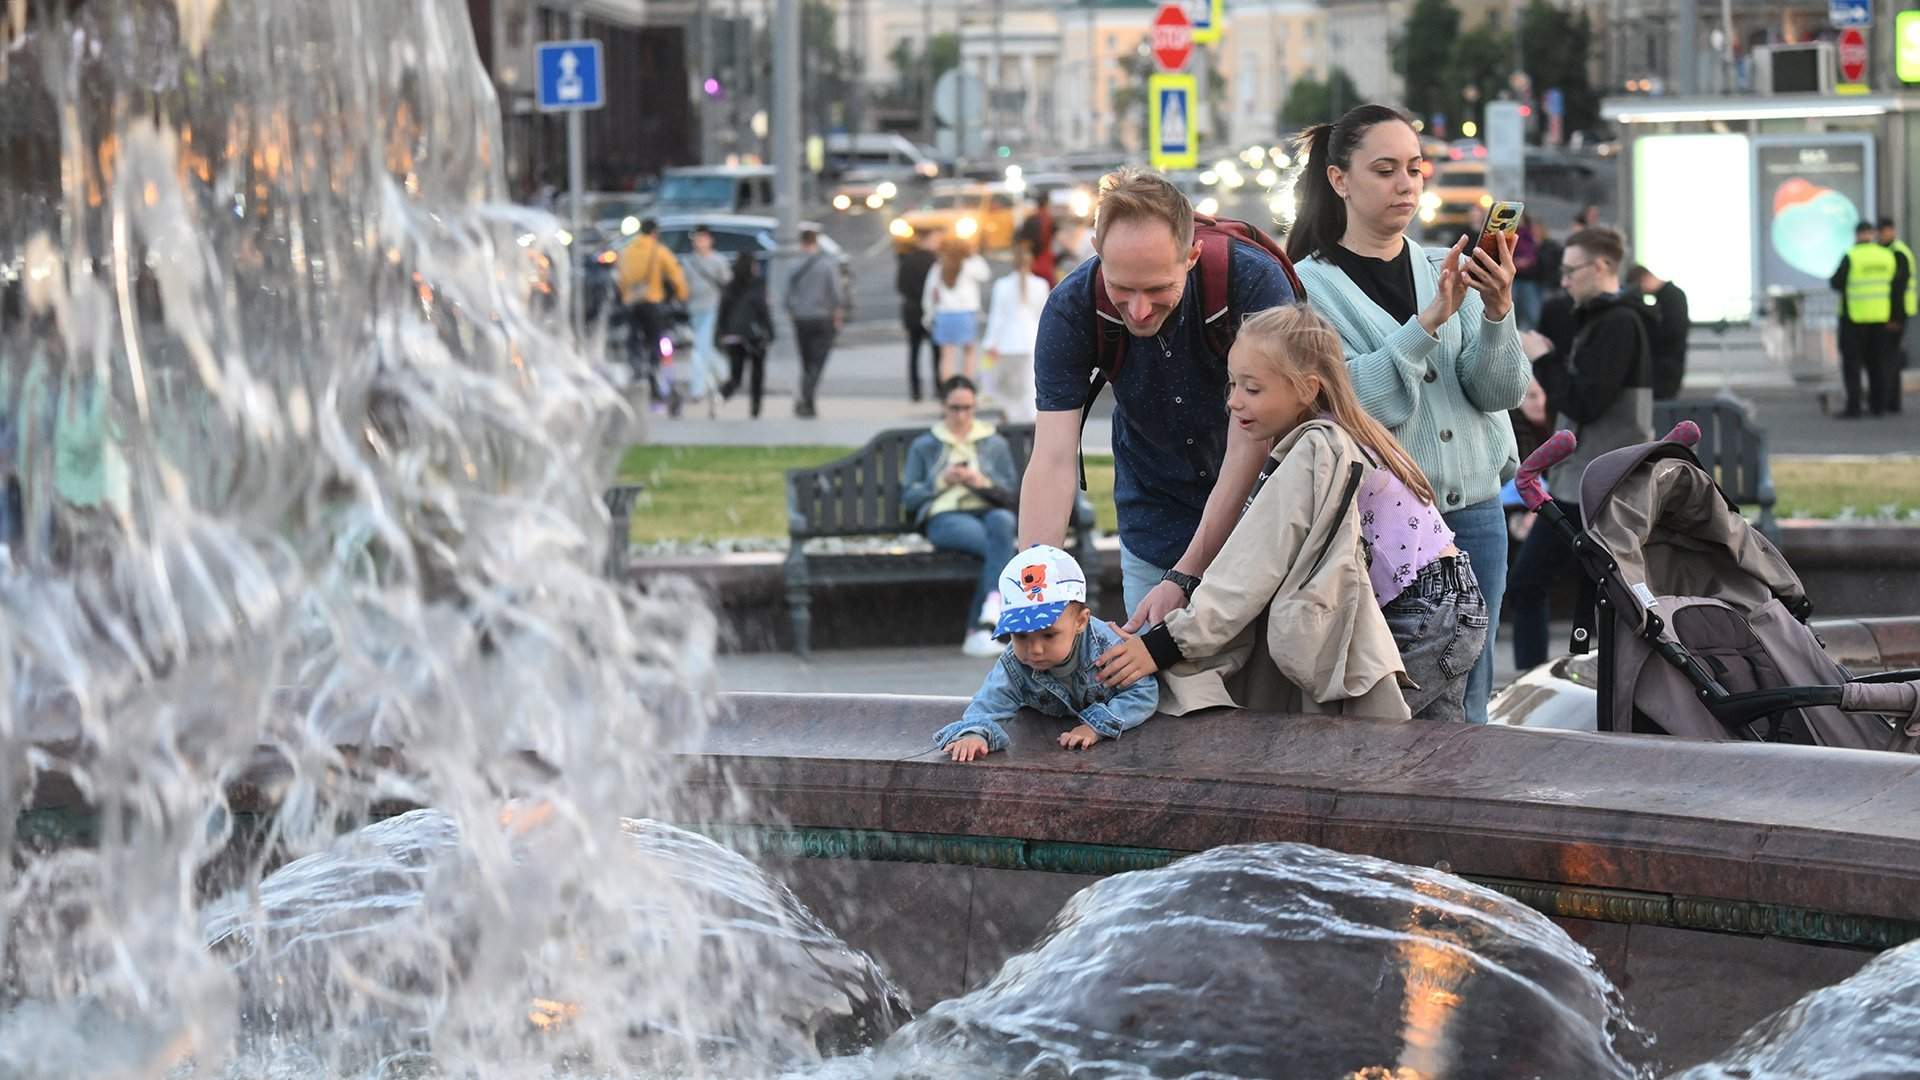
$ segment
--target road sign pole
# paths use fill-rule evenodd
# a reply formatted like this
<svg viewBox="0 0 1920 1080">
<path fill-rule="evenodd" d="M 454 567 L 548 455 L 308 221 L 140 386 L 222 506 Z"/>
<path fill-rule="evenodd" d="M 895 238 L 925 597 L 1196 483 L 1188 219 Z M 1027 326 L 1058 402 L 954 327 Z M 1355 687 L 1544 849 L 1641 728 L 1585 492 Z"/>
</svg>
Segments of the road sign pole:
<svg viewBox="0 0 1920 1080">
<path fill-rule="evenodd" d="M 577 335 L 585 332 L 584 264 L 576 255 L 584 241 L 584 214 L 583 201 L 585 182 L 584 141 L 584 117 L 579 109 L 568 112 L 566 133 L 570 198 L 570 232 L 574 242 L 568 246 L 570 262 L 581 271 L 572 291 L 572 322 Z M 577 41 L 584 37 L 584 16 L 580 3 L 576 0 L 570 14 L 570 36 Z"/>
</svg>

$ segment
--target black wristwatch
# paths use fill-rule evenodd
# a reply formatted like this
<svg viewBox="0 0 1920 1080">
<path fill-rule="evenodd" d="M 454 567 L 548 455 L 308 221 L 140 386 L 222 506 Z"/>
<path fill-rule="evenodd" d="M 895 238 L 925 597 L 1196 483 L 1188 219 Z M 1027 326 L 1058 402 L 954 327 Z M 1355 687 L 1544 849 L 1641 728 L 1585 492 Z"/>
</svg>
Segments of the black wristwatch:
<svg viewBox="0 0 1920 1080">
<path fill-rule="evenodd" d="M 1198 576 L 1190 575 L 1177 570 L 1170 569 L 1164 573 L 1162 580 L 1172 582 L 1181 589 L 1186 598 L 1190 601 L 1193 593 L 1201 583 L 1202 579 Z"/>
</svg>

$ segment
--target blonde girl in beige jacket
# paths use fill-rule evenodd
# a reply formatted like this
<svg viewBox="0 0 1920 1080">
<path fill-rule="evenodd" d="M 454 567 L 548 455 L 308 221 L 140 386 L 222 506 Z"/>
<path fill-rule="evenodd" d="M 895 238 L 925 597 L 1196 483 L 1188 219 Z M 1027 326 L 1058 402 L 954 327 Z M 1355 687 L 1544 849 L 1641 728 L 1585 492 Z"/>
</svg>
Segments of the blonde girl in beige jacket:
<svg viewBox="0 0 1920 1080">
<path fill-rule="evenodd" d="M 1355 400 L 1337 331 L 1305 306 L 1288 305 L 1253 315 L 1242 325 L 1228 359 L 1233 436 L 1276 443 L 1236 526 L 1185 608 L 1100 657 L 1103 684 L 1121 688 L 1159 671 L 1164 681 L 1160 710 L 1174 716 L 1214 705 L 1407 719 L 1400 653 L 1371 586 L 1358 497 L 1376 467 L 1408 489 L 1431 491 L 1406 452 Z"/>
</svg>

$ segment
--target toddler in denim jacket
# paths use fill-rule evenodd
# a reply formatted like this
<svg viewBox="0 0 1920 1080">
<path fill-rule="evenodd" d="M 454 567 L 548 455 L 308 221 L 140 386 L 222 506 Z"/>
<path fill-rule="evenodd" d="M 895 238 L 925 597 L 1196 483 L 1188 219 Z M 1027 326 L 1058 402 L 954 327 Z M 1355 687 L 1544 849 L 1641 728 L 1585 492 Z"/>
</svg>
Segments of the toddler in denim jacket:
<svg viewBox="0 0 1920 1080">
<path fill-rule="evenodd" d="M 1000 574 L 1001 611 L 995 630 L 996 638 L 1011 640 L 974 696 L 962 718 L 938 731 L 934 740 L 954 761 L 968 762 L 1006 748 L 1009 739 L 1001 725 L 1024 706 L 1051 716 L 1076 719 L 1079 724 L 1059 737 L 1062 748 L 1084 749 L 1140 724 L 1158 709 L 1158 682 L 1149 677 L 1121 691 L 1103 687 L 1094 660 L 1123 640 L 1104 623 L 1089 616 L 1084 572 L 1068 553 L 1052 546 L 1038 545 L 1015 555 Z"/>
</svg>

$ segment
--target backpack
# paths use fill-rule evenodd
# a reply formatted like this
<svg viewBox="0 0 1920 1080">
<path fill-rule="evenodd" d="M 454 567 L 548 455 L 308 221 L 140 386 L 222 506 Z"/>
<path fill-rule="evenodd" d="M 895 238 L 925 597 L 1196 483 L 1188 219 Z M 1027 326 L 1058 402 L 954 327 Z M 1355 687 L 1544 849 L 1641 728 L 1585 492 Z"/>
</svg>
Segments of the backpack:
<svg viewBox="0 0 1920 1080">
<path fill-rule="evenodd" d="M 1194 238 L 1202 250 L 1197 265 L 1206 347 L 1223 362 L 1237 336 L 1241 318 L 1229 310 L 1232 293 L 1231 260 L 1233 240 L 1240 240 L 1279 264 L 1298 300 L 1306 300 L 1305 288 L 1280 244 L 1258 227 L 1247 222 L 1195 214 Z M 1102 268 L 1096 265 L 1091 282 L 1097 324 L 1095 328 L 1096 358 L 1082 410 L 1082 434 L 1101 390 L 1116 377 L 1127 352 L 1129 336 L 1119 310 L 1105 289 Z M 1087 490 L 1083 452 L 1080 464 L 1080 487 Z"/>
</svg>

